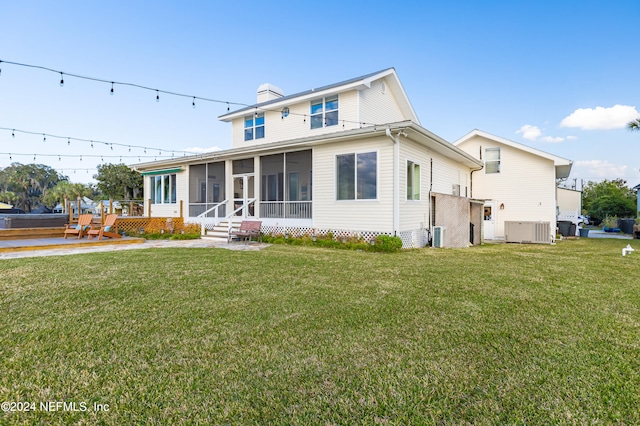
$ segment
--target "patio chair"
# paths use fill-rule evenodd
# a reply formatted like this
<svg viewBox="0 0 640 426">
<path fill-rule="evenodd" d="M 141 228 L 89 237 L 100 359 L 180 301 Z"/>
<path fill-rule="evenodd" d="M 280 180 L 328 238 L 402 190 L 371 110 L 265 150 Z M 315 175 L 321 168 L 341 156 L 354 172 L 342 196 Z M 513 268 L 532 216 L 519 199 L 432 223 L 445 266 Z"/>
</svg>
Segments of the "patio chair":
<svg viewBox="0 0 640 426">
<path fill-rule="evenodd" d="M 66 228 L 64 232 L 64 239 L 67 239 L 67 235 L 77 235 L 77 238 L 80 239 L 89 231 L 91 230 L 91 225 L 93 218 L 93 214 L 83 214 L 78 216 L 78 224 L 66 224 L 65 226 Z"/>
<path fill-rule="evenodd" d="M 237 231 L 231 231 L 229 235 L 228 242 L 229 242 L 234 238 L 238 238 L 243 240 L 246 242 L 250 241 L 252 237 L 256 237 L 256 240 L 261 243 L 262 242 L 261 227 L 261 221 L 242 221 L 240 227 Z"/>
<path fill-rule="evenodd" d="M 98 229 L 92 229 L 88 231 L 88 239 L 92 239 L 93 236 L 97 236 L 100 241 L 103 237 L 116 238 L 121 238 L 121 236 L 118 232 L 117 214 L 110 214 L 106 216 L 106 217 L 103 225 Z"/>
</svg>

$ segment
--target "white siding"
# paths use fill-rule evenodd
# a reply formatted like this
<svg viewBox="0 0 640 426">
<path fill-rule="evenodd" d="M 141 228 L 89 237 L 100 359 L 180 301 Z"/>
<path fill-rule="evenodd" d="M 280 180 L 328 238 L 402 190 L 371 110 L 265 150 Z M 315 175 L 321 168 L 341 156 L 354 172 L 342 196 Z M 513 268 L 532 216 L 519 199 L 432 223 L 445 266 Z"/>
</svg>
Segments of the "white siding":
<svg viewBox="0 0 640 426">
<path fill-rule="evenodd" d="M 188 176 L 187 172 L 181 172 L 176 174 L 176 204 L 151 204 L 151 217 L 180 217 L 180 203 L 182 202 L 183 210 L 182 212 L 183 216 L 188 215 Z M 145 201 L 145 216 L 148 211 L 149 195 L 151 191 L 150 179 L 147 175 L 144 180 L 144 193 L 148 197 Z"/>
<path fill-rule="evenodd" d="M 360 91 L 360 121 L 372 124 L 380 124 L 403 121 L 411 118 L 409 117 L 404 117 L 399 107 L 393 94 L 385 80 L 381 79 L 372 83 L 370 88 Z M 383 82 L 386 88 L 384 94 L 382 88 Z"/>
<path fill-rule="evenodd" d="M 431 156 L 425 147 L 410 141 L 402 140 L 400 147 L 400 156 L 399 161 L 400 165 L 399 186 L 400 219 L 400 231 L 409 231 L 429 227 L 428 221 L 429 209 L 430 164 Z M 407 200 L 407 161 L 411 161 L 420 165 L 420 200 Z"/>
<path fill-rule="evenodd" d="M 314 227 L 320 229 L 343 229 L 357 231 L 393 232 L 393 143 L 385 136 L 379 136 L 365 141 L 322 145 L 313 148 L 313 217 Z M 342 154 L 372 152 L 377 152 L 377 200 L 370 200 L 338 201 L 336 195 L 336 155 Z"/>
<path fill-rule="evenodd" d="M 551 223 L 551 227 L 555 230 L 556 210 L 556 199 L 555 166 L 553 161 L 498 142 L 480 137 L 475 137 L 458 146 L 477 158 L 481 150 L 483 155 L 485 148 L 500 147 L 500 173 L 492 173 L 488 174 L 481 170 L 473 174 L 473 198 L 491 200 L 495 200 L 496 238 L 504 238 L 504 221 L 546 221 Z"/>
<path fill-rule="evenodd" d="M 578 211 L 581 213 L 582 208 L 581 197 L 583 192 L 574 190 L 562 188 L 557 188 L 557 206 L 560 211 Z"/>
<path fill-rule="evenodd" d="M 469 176 L 470 172 L 468 168 L 445 157 L 433 155 L 433 187 L 431 191 L 449 195 L 453 195 L 453 184 L 460 185 L 460 196 L 465 197 L 469 197 L 469 189 L 468 189 L 470 178 Z"/>
<path fill-rule="evenodd" d="M 281 112 L 282 106 L 276 111 L 263 111 L 265 115 L 265 137 L 257 140 L 244 141 L 244 117 L 237 118 L 232 121 L 232 147 L 237 148 L 293 139 L 327 134 L 359 127 L 358 123 L 358 94 L 356 89 L 339 94 L 338 115 L 339 121 L 338 125 L 314 129 L 310 129 L 310 101 L 297 102 L 287 105 L 290 111 L 289 115 L 283 119 Z M 248 111 L 248 115 L 252 115 L 254 111 Z"/>
</svg>

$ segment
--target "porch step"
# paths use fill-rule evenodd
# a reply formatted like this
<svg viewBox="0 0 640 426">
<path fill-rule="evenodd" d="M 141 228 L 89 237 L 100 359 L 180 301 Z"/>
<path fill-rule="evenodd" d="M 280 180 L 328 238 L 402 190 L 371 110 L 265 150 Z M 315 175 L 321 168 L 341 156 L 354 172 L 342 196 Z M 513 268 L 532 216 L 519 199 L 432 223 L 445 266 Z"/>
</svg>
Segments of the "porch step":
<svg viewBox="0 0 640 426">
<path fill-rule="evenodd" d="M 201 237 L 216 241 L 223 242 L 228 242 L 229 230 L 229 221 L 222 221 L 211 230 L 206 230 L 206 234 Z M 237 221 L 231 221 L 231 230 L 236 230 L 240 228 L 241 220 Z"/>
</svg>

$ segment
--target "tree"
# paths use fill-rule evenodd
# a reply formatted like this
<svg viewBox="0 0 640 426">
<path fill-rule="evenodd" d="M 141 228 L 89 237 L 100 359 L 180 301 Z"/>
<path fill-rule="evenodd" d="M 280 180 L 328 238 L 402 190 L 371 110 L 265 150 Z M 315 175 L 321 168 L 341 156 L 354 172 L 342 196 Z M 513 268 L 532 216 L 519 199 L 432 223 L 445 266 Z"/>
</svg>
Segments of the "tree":
<svg viewBox="0 0 640 426">
<path fill-rule="evenodd" d="M 627 128 L 632 131 L 640 131 L 640 118 L 637 118 L 631 121 L 632 122 L 627 123 Z"/>
<path fill-rule="evenodd" d="M 599 222 L 607 216 L 628 217 L 636 217 L 636 205 L 637 195 L 628 185 L 624 179 L 606 180 L 600 182 L 595 182 L 589 181 L 583 188 L 583 208 L 595 223 Z"/>
<path fill-rule="evenodd" d="M 98 173 L 92 177 L 97 180 L 97 189 L 102 192 L 104 196 L 114 199 L 123 200 L 133 200 L 142 198 L 143 188 L 143 179 L 140 173 L 123 164 L 106 164 L 98 166 Z"/>
<path fill-rule="evenodd" d="M 59 174 L 52 168 L 48 166 L 40 164 L 31 164 L 23 165 L 19 163 L 13 163 L 0 171 L 0 190 L 7 195 L 13 193 L 12 197 L 17 207 L 29 212 L 42 203 L 42 197 L 60 181 L 69 179 Z"/>
<path fill-rule="evenodd" d="M 79 197 L 87 197 L 92 195 L 93 191 L 89 186 L 79 183 L 71 183 L 67 181 L 60 181 L 57 185 L 47 192 L 47 193 L 43 198 L 43 204 L 53 207 L 58 203 L 63 203 L 65 199 L 74 201 Z"/>
</svg>

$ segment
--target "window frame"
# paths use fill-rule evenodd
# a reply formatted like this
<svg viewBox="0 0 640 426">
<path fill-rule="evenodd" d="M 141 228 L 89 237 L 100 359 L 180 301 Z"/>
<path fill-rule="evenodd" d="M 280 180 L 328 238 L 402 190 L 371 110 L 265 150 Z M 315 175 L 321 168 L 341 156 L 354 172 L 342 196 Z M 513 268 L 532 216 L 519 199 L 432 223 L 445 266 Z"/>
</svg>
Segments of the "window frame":
<svg viewBox="0 0 640 426">
<path fill-rule="evenodd" d="M 410 160 L 407 160 L 406 179 L 406 201 L 421 201 L 421 169 L 420 164 Z M 417 192 L 415 191 L 417 186 Z"/>
<path fill-rule="evenodd" d="M 339 119 L 339 95 L 334 95 L 317 98 L 310 101 L 310 130 L 319 129 L 336 125 L 338 125 Z M 329 108 L 329 107 L 335 102 L 335 108 Z"/>
<path fill-rule="evenodd" d="M 373 151 L 352 152 L 340 154 L 336 154 L 335 159 L 336 168 L 335 171 L 335 180 L 336 184 L 335 189 L 335 200 L 339 202 L 346 201 L 378 201 L 379 173 L 379 161 L 378 163 L 379 154 L 377 150 Z M 373 197 L 369 197 L 363 198 L 362 194 L 365 192 L 367 183 L 358 177 L 359 171 L 358 165 L 360 156 L 371 155 L 375 155 L 375 182 L 374 189 L 375 193 Z M 340 157 L 353 157 L 351 166 L 347 172 L 353 172 L 352 178 L 345 174 L 345 178 L 350 179 L 347 183 L 353 186 L 347 189 L 347 197 L 341 197 L 341 188 Z M 351 199 L 350 195 L 354 196 Z"/>
<path fill-rule="evenodd" d="M 265 137 L 265 116 L 264 112 L 263 112 L 245 116 L 243 120 L 244 126 L 243 132 L 244 136 L 244 141 L 249 141 L 253 140 L 262 139 Z"/>
<path fill-rule="evenodd" d="M 492 147 L 490 148 L 485 148 L 484 157 L 485 158 L 484 162 L 484 166 L 485 174 L 497 174 L 501 173 L 501 147 Z M 493 155 L 489 155 L 490 152 L 497 152 L 497 159 L 495 159 Z M 488 166 L 491 165 L 491 167 Z"/>
<path fill-rule="evenodd" d="M 177 204 L 177 173 L 172 173 L 170 174 L 163 174 L 150 176 L 151 191 L 151 204 L 158 205 Z"/>
</svg>

